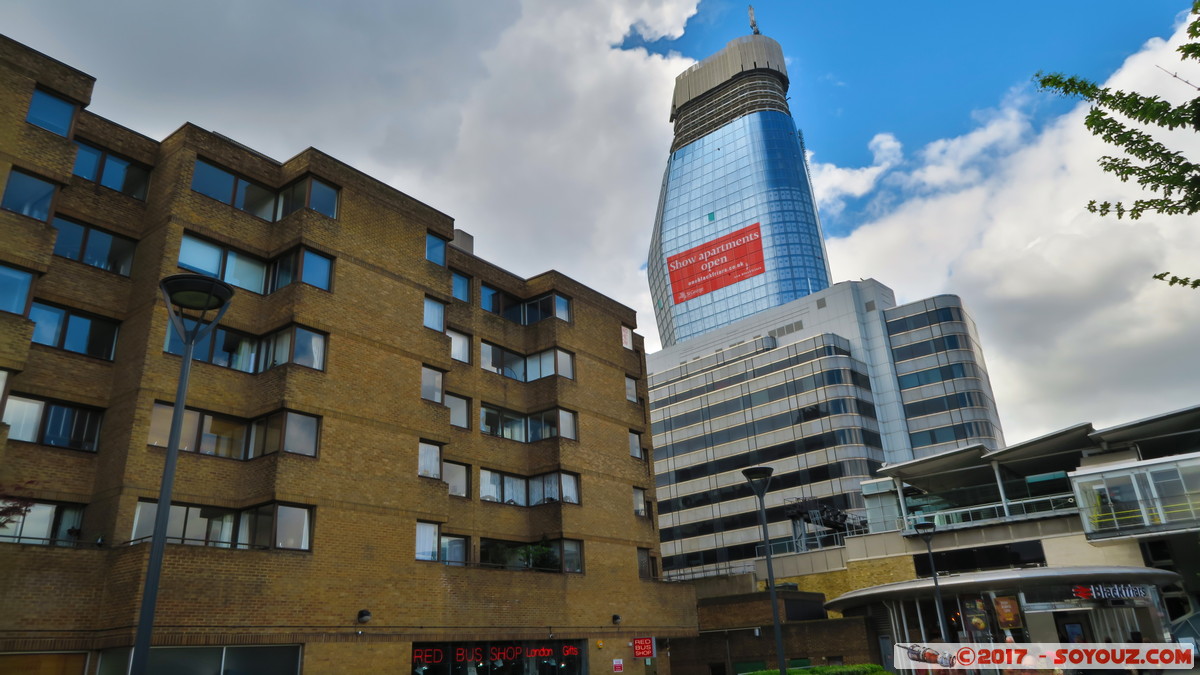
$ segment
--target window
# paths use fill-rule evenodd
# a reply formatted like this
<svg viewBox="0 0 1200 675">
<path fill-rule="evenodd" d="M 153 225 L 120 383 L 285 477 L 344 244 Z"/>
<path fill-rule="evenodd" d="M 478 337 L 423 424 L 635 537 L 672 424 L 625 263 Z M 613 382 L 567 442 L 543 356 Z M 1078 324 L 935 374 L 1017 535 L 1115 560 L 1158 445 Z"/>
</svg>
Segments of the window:
<svg viewBox="0 0 1200 675">
<path fill-rule="evenodd" d="M 467 537 L 450 535 L 441 535 L 440 539 L 439 554 L 439 560 L 448 565 L 462 566 L 466 564 L 468 557 L 469 546 Z"/>
<path fill-rule="evenodd" d="M 630 455 L 635 458 L 644 459 L 645 455 L 641 443 L 641 434 L 631 431 L 629 433 L 629 445 Z"/>
<path fill-rule="evenodd" d="M 421 376 L 421 398 L 435 402 L 441 403 L 443 396 L 443 373 L 438 370 L 423 366 Z"/>
<path fill-rule="evenodd" d="M 274 503 L 241 510 L 207 506 L 184 505 L 172 503 L 170 507 L 167 534 L 168 543 L 243 549 L 277 549 L 310 550 L 311 508 Z M 152 536 L 157 513 L 157 503 L 152 501 L 140 501 L 137 506 L 130 544 L 147 540 Z"/>
<path fill-rule="evenodd" d="M 31 306 L 29 317 L 35 324 L 32 342 L 107 360 L 113 358 L 119 323 L 114 321 L 34 301 Z"/>
<path fill-rule="evenodd" d="M 536 505 L 560 502 L 579 504 L 578 476 L 574 474 L 554 472 L 529 478 L 529 505 Z"/>
<path fill-rule="evenodd" d="M 471 337 L 453 330 L 448 329 L 444 332 L 450 337 L 450 355 L 452 359 L 462 362 L 470 363 L 471 342 Z"/>
<path fill-rule="evenodd" d="M 260 363 L 259 370 L 263 371 L 288 362 L 323 371 L 326 335 L 298 326 L 292 326 L 281 330 L 262 339 L 260 350 Z"/>
<path fill-rule="evenodd" d="M 148 186 L 150 172 L 148 168 L 95 146 L 76 140 L 77 153 L 73 171 L 75 175 L 140 200 L 145 200 Z"/>
<path fill-rule="evenodd" d="M 442 480 L 449 485 L 449 494 L 453 496 L 466 497 L 469 495 L 469 466 L 453 462 L 442 461 Z"/>
<path fill-rule="evenodd" d="M 438 559 L 439 545 L 439 526 L 435 523 L 417 521 L 416 525 L 415 548 L 415 560 L 435 561 Z"/>
<path fill-rule="evenodd" d="M 226 249 L 221 246 L 185 234 L 182 239 L 178 262 L 179 266 L 190 271 L 219 278 L 235 286 L 261 294 L 265 292 L 265 282 L 267 274 L 267 264 L 246 254 Z"/>
<path fill-rule="evenodd" d="M 98 410 L 9 394 L 2 421 L 10 426 L 8 439 L 85 451 L 97 451 L 102 412 Z"/>
<path fill-rule="evenodd" d="M 431 233 L 427 233 L 426 238 L 426 250 L 425 255 L 427 260 L 441 266 L 446 266 L 446 248 L 447 240 Z"/>
<path fill-rule="evenodd" d="M 75 504 L 65 504 L 42 502 L 34 502 L 24 514 L 15 516 L 6 524 L 0 527 L 0 542 L 46 545 L 73 546 L 79 538 L 84 506 Z"/>
<path fill-rule="evenodd" d="M 480 500 L 519 506 L 534 506 L 544 504 L 562 502 L 579 504 L 579 477 L 574 474 L 554 472 L 527 478 L 516 475 L 481 469 L 480 474 Z"/>
<path fill-rule="evenodd" d="M 125 276 L 129 276 L 136 244 L 134 240 L 106 232 L 87 225 L 56 216 L 51 222 L 57 231 L 53 254 Z"/>
<path fill-rule="evenodd" d="M 583 568 L 582 557 L 582 541 L 566 539 L 552 540 L 544 539 L 534 544 L 489 539 L 480 539 L 480 565 L 515 570 L 530 569 L 549 572 L 581 573 Z"/>
<path fill-rule="evenodd" d="M 202 160 L 196 159 L 191 186 L 192 190 L 231 205 L 250 214 L 268 221 L 274 220 L 276 196 L 270 189 L 237 176 Z"/>
<path fill-rule="evenodd" d="M 337 188 L 321 180 L 311 176 L 307 176 L 280 190 L 276 214 L 276 219 L 281 219 L 302 208 L 307 208 L 332 218 L 337 218 L 338 194 Z"/>
<path fill-rule="evenodd" d="M 424 313 L 423 326 L 440 332 L 444 330 L 444 326 L 445 304 L 427 296 L 424 300 Z"/>
<path fill-rule="evenodd" d="M 49 220 L 50 207 L 55 191 L 55 184 L 14 169 L 9 172 L 8 180 L 3 197 L 0 201 L 0 208 L 43 221 Z"/>
<path fill-rule="evenodd" d="M 528 356 L 519 354 L 484 341 L 481 345 L 481 368 L 520 381 L 532 381 L 557 374 L 570 378 L 574 376 L 574 356 L 568 352 L 557 349 L 552 349 Z"/>
<path fill-rule="evenodd" d="M 24 315 L 28 305 L 29 293 L 33 277 L 31 273 L 2 265 L 0 265 L 0 311 L 10 312 L 15 314 Z"/>
<path fill-rule="evenodd" d="M 560 436 L 566 438 L 574 439 L 576 435 L 575 413 L 557 408 L 529 415 L 525 415 L 488 404 L 481 404 L 480 423 L 481 433 L 523 442 L 531 442 Z"/>
<path fill-rule="evenodd" d="M 420 440 L 419 445 L 418 470 L 418 475 L 427 477 L 440 479 L 442 463 L 441 456 L 441 446 L 437 444 Z"/>
<path fill-rule="evenodd" d="M 633 500 L 634 514 L 638 516 L 645 517 L 649 515 L 649 508 L 645 489 L 637 487 L 633 487 Z"/>
<path fill-rule="evenodd" d="M 637 561 L 639 577 L 643 579 L 652 579 L 656 577 L 656 567 L 654 559 L 649 549 L 641 548 L 637 548 Z"/>
<path fill-rule="evenodd" d="M 446 392 L 443 403 L 449 408 L 450 414 L 450 425 L 462 428 L 469 428 L 469 400 Z"/>
<path fill-rule="evenodd" d="M 249 373 L 258 372 L 257 356 L 261 339 L 250 335 L 218 326 L 214 334 L 207 335 L 196 343 L 193 349 L 193 359 Z M 172 326 L 168 326 L 163 351 L 177 355 L 183 355 L 184 343 Z M 188 318 L 182 319 L 186 331 L 195 330 L 196 321 Z"/>
<path fill-rule="evenodd" d="M 470 302 L 470 278 L 463 274 L 453 270 L 451 274 L 452 282 L 452 296 L 456 299 L 466 302 Z"/>
<path fill-rule="evenodd" d="M 274 292 L 298 280 L 303 283 L 325 290 L 331 289 L 332 258 L 306 248 L 301 248 L 282 255 L 271 264 L 269 291 Z"/>
<path fill-rule="evenodd" d="M 638 402 L 637 379 L 632 377 L 626 376 L 625 379 L 625 391 L 626 399 L 631 402 Z"/>
<path fill-rule="evenodd" d="M 523 301 L 488 285 L 481 284 L 481 307 L 486 311 L 498 314 L 511 321 L 524 325 L 530 325 L 552 316 L 569 322 L 571 315 L 571 300 L 554 292 L 527 301 Z"/>
<path fill-rule="evenodd" d="M 64 137 L 69 135 L 76 107 L 72 102 L 39 89 L 35 89 L 25 121 Z"/>
<path fill-rule="evenodd" d="M 315 457 L 318 443 L 319 418 L 297 412 L 281 411 L 250 421 L 186 408 L 180 440 L 180 450 L 236 459 L 249 459 L 279 451 Z M 157 402 L 153 407 L 147 444 L 165 448 L 168 442 L 173 406 Z"/>
<path fill-rule="evenodd" d="M 634 350 L 633 335 L 633 331 L 630 327 L 622 325 L 621 328 L 621 341 L 622 345 L 625 349 Z"/>
</svg>

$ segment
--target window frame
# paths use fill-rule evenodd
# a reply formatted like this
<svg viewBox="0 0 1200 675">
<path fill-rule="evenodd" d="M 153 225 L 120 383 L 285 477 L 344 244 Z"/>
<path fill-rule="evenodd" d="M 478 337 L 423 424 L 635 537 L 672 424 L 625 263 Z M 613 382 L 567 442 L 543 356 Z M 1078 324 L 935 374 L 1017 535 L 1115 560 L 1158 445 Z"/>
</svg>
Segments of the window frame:
<svg viewBox="0 0 1200 675">
<path fill-rule="evenodd" d="M 637 431 L 629 430 L 630 456 L 636 459 L 645 461 L 647 454 L 641 442 L 642 438 L 642 433 Z M 637 451 L 636 455 L 634 452 L 635 448 Z"/>
<path fill-rule="evenodd" d="M 237 172 L 228 169 L 217 163 L 207 160 L 197 154 L 193 168 L 192 179 L 189 185 L 191 191 L 232 207 L 255 218 L 270 223 L 277 221 L 276 214 L 279 206 L 280 190 L 270 188 Z M 195 185 L 197 173 L 196 166 L 201 163 L 211 168 L 229 175 L 232 179 L 231 192 L 228 198 L 223 198 L 197 189 Z M 242 186 L 243 183 L 271 195 L 270 216 L 265 218 L 254 211 L 238 205 L 239 197 L 245 194 L 245 190 Z"/>
<path fill-rule="evenodd" d="M 54 212 L 54 205 L 61 185 L 57 182 L 40 176 L 30 171 L 25 170 L 14 165 L 10 169 L 5 185 L 4 191 L 0 196 L 0 209 L 39 221 L 47 224 Z M 31 202 L 23 206 L 23 210 L 18 210 L 8 205 L 8 198 L 12 185 L 13 177 L 18 175 L 30 180 L 50 186 L 49 198 L 45 202 L 44 216 L 40 217 L 31 212 L 36 210 L 30 207 L 39 203 L 38 201 Z M 41 209 L 37 209 L 36 213 L 41 213 Z"/>
<path fill-rule="evenodd" d="M 420 393 L 420 399 L 438 404 L 442 404 L 445 393 L 444 381 L 445 371 L 423 364 L 421 368 Z M 427 386 L 434 390 L 432 399 L 426 395 Z"/>
<path fill-rule="evenodd" d="M 469 303 L 471 300 L 471 277 L 455 269 L 451 269 L 451 294 L 453 298 L 460 301 Z M 458 292 L 459 289 L 458 284 L 459 279 L 466 283 L 465 293 L 465 297 L 460 296 Z"/>
<path fill-rule="evenodd" d="M 132 271 L 133 259 L 137 249 L 138 240 L 100 228 L 60 214 L 54 214 L 49 222 L 57 231 L 53 255 L 127 278 Z M 93 232 L 98 232 L 129 245 L 130 250 L 126 266 L 120 270 L 93 264 L 85 259 Z M 56 222 L 61 221 L 82 228 L 82 233 L 79 243 L 79 252 L 78 257 L 71 257 L 59 252 L 59 240 L 63 232 Z"/>
<path fill-rule="evenodd" d="M 444 332 L 450 339 L 450 358 L 455 361 L 468 364 L 472 363 L 473 340 L 471 335 L 456 330 L 448 327 Z M 465 344 L 466 358 L 462 360 L 456 356 L 455 347 L 456 343 Z"/>
<path fill-rule="evenodd" d="M 67 547 L 73 547 L 78 545 L 83 516 L 87 505 L 79 503 L 34 499 L 25 513 L 13 517 L 6 526 L 0 528 L 0 543 L 7 543 Z M 32 537 L 24 534 L 24 529 L 28 522 L 28 516 L 38 506 L 52 507 L 53 511 L 49 520 L 49 537 Z M 66 537 L 54 536 L 60 533 L 67 535 Z"/>
<path fill-rule="evenodd" d="M 647 489 L 633 485 L 633 497 L 634 515 L 643 518 L 648 518 L 652 515 L 648 495 Z"/>
<path fill-rule="evenodd" d="M 424 439 L 420 439 L 418 443 L 418 459 L 417 476 L 434 479 L 441 481 L 443 474 L 442 444 Z M 435 472 L 431 473 L 424 468 L 427 463 L 426 451 L 432 451 L 434 458 L 433 463 L 435 467 Z"/>
<path fill-rule="evenodd" d="M 441 462 L 441 480 L 447 484 L 449 495 L 453 497 L 464 498 L 470 499 L 471 493 L 471 469 L 470 465 L 444 459 L 444 453 Z M 447 466 L 461 467 L 463 471 L 463 489 L 461 493 L 455 492 L 454 489 L 455 484 L 447 479 L 448 473 Z"/>
<path fill-rule="evenodd" d="M 192 425 L 187 419 L 189 412 L 196 415 L 195 430 L 190 438 L 180 437 L 179 451 L 199 455 L 239 461 L 248 461 L 278 453 L 315 458 L 319 456 L 322 425 L 322 417 L 286 408 L 281 408 L 264 415 L 250 419 L 185 406 L 184 432 Z M 237 456 L 203 452 L 207 417 L 238 424 L 243 428 L 240 452 Z M 288 426 L 293 415 L 312 419 L 315 426 L 312 453 L 288 450 Z M 169 428 L 174 409 L 173 404 L 156 400 L 152 405 L 146 445 L 151 447 L 166 448 L 170 435 L 159 428 L 160 439 L 155 436 L 155 410 L 166 417 L 159 422 L 160 427 Z M 279 416 L 276 434 L 271 427 L 271 419 Z M 272 443 L 276 447 L 268 448 L 268 443 Z"/>
<path fill-rule="evenodd" d="M 447 249 L 449 245 L 449 240 L 441 236 L 431 232 L 427 232 L 425 242 L 425 260 L 431 262 L 440 267 L 447 267 Z"/>
<path fill-rule="evenodd" d="M 639 579 L 649 580 L 653 580 L 657 578 L 657 570 L 656 559 L 651 549 L 647 548 L 637 547 L 637 563 Z"/>
<path fill-rule="evenodd" d="M 273 213 L 273 222 L 277 222 L 298 211 L 310 210 L 332 219 L 337 219 L 340 208 L 340 197 L 341 187 L 307 172 L 306 174 L 295 180 L 276 191 L 276 206 Z M 334 192 L 333 214 L 330 214 L 313 206 L 313 182 L 319 183 Z M 305 185 L 303 204 L 284 213 L 284 193 L 302 183 Z"/>
<path fill-rule="evenodd" d="M 25 121 L 34 126 L 68 139 L 72 137 L 80 105 L 72 100 L 38 85 L 33 91 L 27 111 Z M 69 118 L 66 125 L 66 129 L 60 133 L 57 129 L 30 119 L 34 112 L 34 108 L 38 101 L 39 94 L 56 102 L 67 104 L 71 109 Z"/>
<path fill-rule="evenodd" d="M 441 536 L 441 524 L 435 522 L 420 520 L 416 521 L 414 536 L 414 560 L 425 562 L 438 562 L 440 550 Z M 428 557 L 423 557 L 420 549 L 421 543 L 421 535 L 423 527 L 428 528 L 432 528 L 432 541 L 433 547 Z"/>
<path fill-rule="evenodd" d="M 333 283 L 335 258 L 308 246 L 297 246 L 270 260 L 265 285 L 267 296 L 293 285 L 302 284 L 328 292 L 333 292 Z M 324 286 L 313 283 L 305 278 L 309 255 L 328 260 L 328 275 Z M 292 265 L 291 274 L 292 278 L 284 283 L 279 283 L 280 273 L 284 266 L 290 259 Z"/>
<path fill-rule="evenodd" d="M 459 429 L 471 429 L 470 423 L 471 415 L 471 399 L 448 391 L 443 391 L 443 400 L 442 405 L 446 406 L 450 411 L 449 416 L 450 426 Z M 462 402 L 464 410 L 463 417 L 464 424 L 460 425 L 454 424 L 454 407 L 448 404 L 448 399 L 452 399 Z"/>
<path fill-rule="evenodd" d="M 152 168 L 144 164 L 89 141 L 76 138 L 72 141 L 78 146 L 76 158 L 71 174 L 94 184 L 144 202 L 147 198 Z M 90 176 L 77 172 L 79 151 L 85 147 L 100 153 L 95 166 L 94 175 Z M 106 170 L 110 158 L 126 163 L 125 172 L 122 178 L 122 187 L 116 188 L 106 183 Z M 135 183 L 135 189 L 129 189 L 130 173 L 131 168 L 141 172 L 142 176 L 140 183 Z"/>
<path fill-rule="evenodd" d="M 55 399 L 39 397 L 16 392 L 9 392 L 4 398 L 4 408 L 0 419 L 7 419 L 10 404 L 15 400 L 40 404 L 33 440 L 12 436 L 15 426 L 11 422 L 5 421 L 10 426 L 8 440 L 16 441 L 81 452 L 96 453 L 99 449 L 104 420 L 104 409 Z M 93 417 L 94 422 L 85 423 L 85 429 L 94 423 L 94 429 L 88 434 L 89 438 L 84 440 L 80 447 L 71 445 L 48 442 L 48 435 L 50 423 L 50 406 L 62 408 L 73 412 L 76 416 L 82 413 Z M 91 447 L 83 447 L 90 443 Z M 79 423 L 75 421 L 72 426 Z"/>
<path fill-rule="evenodd" d="M 33 301 L 33 283 L 36 278 L 35 273 L 6 263 L 0 263 L 0 311 L 13 314 L 18 316 L 27 317 Z M 6 295 L 8 289 L 4 283 L 6 276 L 2 273 L 6 271 L 11 272 L 16 276 L 24 276 L 24 300 L 20 304 L 20 312 L 4 309 Z"/>
<path fill-rule="evenodd" d="M 240 550 L 255 550 L 312 551 L 315 506 L 281 501 L 271 501 L 240 509 L 173 501 L 168 511 L 168 529 L 173 518 L 172 511 L 177 508 L 183 508 L 183 524 L 178 537 L 168 534 L 166 542 L 170 544 L 189 545 Z M 206 526 L 204 539 L 188 539 L 188 521 L 194 509 L 198 518 L 207 521 L 215 520 L 203 516 L 204 512 L 218 511 L 231 517 L 228 540 L 211 538 L 211 530 Z M 157 516 L 158 499 L 143 498 L 138 500 L 133 524 L 128 545 L 135 545 L 149 540 L 153 534 L 137 535 L 139 530 L 152 533 Z M 280 507 L 305 511 L 305 530 L 300 538 L 304 545 L 296 547 L 280 545 Z M 256 518 L 261 518 L 260 512 L 269 507 L 271 515 L 271 526 L 267 546 L 256 542 L 263 538 L 263 533 L 257 531 Z M 151 516 L 149 525 L 143 521 L 147 516 Z"/>
<path fill-rule="evenodd" d="M 625 374 L 625 399 L 632 403 L 640 403 L 640 398 L 638 390 L 638 378 Z"/>
<path fill-rule="evenodd" d="M 446 326 L 446 314 L 447 304 L 434 297 L 426 295 L 424 296 L 423 313 L 423 327 L 440 333 L 444 333 Z M 440 316 L 437 327 L 430 326 L 430 310 L 435 304 L 440 306 Z"/>
<path fill-rule="evenodd" d="M 633 329 L 630 327 L 623 324 L 621 326 L 621 339 L 622 347 L 631 351 L 635 349 L 633 337 Z"/>
<path fill-rule="evenodd" d="M 263 296 L 267 296 L 271 270 L 271 261 L 263 259 L 257 256 L 206 238 L 185 231 L 180 241 L 180 247 L 176 262 L 177 267 L 186 271 L 222 280 L 237 288 Z M 229 259 L 231 253 L 249 260 L 261 263 L 264 271 L 262 286 L 257 289 L 245 287 L 226 278 Z M 186 265 L 182 258 L 185 243 L 189 239 L 202 244 L 220 249 L 219 269 L 216 275 L 195 266 Z"/>
<path fill-rule="evenodd" d="M 29 319 L 35 321 L 34 336 L 32 343 L 109 362 L 113 361 L 120 332 L 120 322 L 114 319 L 34 299 L 30 302 L 27 314 Z M 112 329 L 112 338 L 108 348 L 108 356 L 101 356 L 85 351 L 79 351 L 66 347 L 70 330 L 72 317 L 77 317 L 84 320 L 106 324 Z M 36 341 L 37 329 L 37 322 L 32 316 L 37 305 L 62 312 L 62 322 L 59 328 L 55 345 Z M 90 347 L 92 333 L 89 323 L 88 335 L 84 338 Z"/>
</svg>

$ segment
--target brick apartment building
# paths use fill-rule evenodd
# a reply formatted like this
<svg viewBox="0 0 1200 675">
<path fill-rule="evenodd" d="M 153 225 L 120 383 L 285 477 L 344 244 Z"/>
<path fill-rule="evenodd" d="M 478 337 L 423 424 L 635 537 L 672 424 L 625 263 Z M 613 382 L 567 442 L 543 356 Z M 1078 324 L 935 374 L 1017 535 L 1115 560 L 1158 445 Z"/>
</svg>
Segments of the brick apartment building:
<svg viewBox="0 0 1200 675">
<path fill-rule="evenodd" d="M 660 582 L 643 351 L 632 310 L 554 271 L 525 280 L 472 255 L 469 235 L 454 230 L 452 218 L 310 147 L 282 164 L 217 134 L 185 124 L 160 143 L 86 111 L 94 78 L 6 38 L 0 38 L 0 403 L 0 489 L 32 501 L 29 511 L 0 530 L 0 672 L 125 673 L 136 624 L 182 351 L 157 286 L 161 278 L 188 270 L 219 277 L 238 289 L 217 333 L 196 348 L 150 661 L 155 673 L 208 663 L 206 672 L 298 673 L 413 672 L 423 675 L 611 672 L 618 658 L 628 673 L 665 672 L 665 660 L 634 659 L 631 638 L 696 636 L 696 604 L 691 588 Z"/>
</svg>

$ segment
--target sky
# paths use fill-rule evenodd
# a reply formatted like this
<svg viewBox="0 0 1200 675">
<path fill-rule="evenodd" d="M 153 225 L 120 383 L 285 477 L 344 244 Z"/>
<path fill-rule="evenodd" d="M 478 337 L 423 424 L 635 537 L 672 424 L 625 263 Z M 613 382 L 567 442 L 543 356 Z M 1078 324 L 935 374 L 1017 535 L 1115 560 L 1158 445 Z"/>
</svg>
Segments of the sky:
<svg viewBox="0 0 1200 675">
<path fill-rule="evenodd" d="M 1176 52 L 1189 3 L 1182 0 L 1093 0 L 884 3 L 772 0 L 755 3 L 759 28 L 781 43 L 788 60 L 792 111 L 806 140 L 834 281 L 873 277 L 893 288 L 902 304 L 942 292 L 960 295 L 975 318 L 1009 444 L 1085 421 L 1100 428 L 1200 403 L 1199 294 L 1150 280 L 1159 271 L 1200 276 L 1200 229 L 1195 217 L 1147 215 L 1135 222 L 1091 215 L 1083 208 L 1090 199 L 1135 198 L 1140 190 L 1098 170 L 1096 158 L 1113 151 L 1083 129 L 1084 106 L 1036 89 L 1031 79 L 1038 70 L 1066 72 L 1182 102 L 1197 91 L 1169 73 L 1200 83 L 1200 66 L 1181 63 Z M 671 135 L 669 108 L 675 75 L 749 30 L 744 4 L 721 0 L 472 0 L 407 1 L 223 0 L 179 4 L 154 0 L 42 0 L 6 3 L 3 33 L 98 78 L 89 110 L 158 140 L 190 121 L 283 161 L 311 145 L 448 214 L 475 237 L 476 254 L 525 277 L 554 268 L 636 309 L 649 352 L 659 345 L 645 273 L 646 256 Z M 1195 133 L 1175 132 L 1169 142 L 1196 157 L 1200 143 Z"/>
</svg>

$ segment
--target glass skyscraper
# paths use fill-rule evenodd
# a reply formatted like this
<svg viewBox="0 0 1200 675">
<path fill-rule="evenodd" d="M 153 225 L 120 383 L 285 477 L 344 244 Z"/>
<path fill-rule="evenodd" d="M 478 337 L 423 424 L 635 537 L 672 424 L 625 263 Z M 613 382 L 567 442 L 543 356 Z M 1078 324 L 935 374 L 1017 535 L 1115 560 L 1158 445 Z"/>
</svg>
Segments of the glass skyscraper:
<svg viewBox="0 0 1200 675">
<path fill-rule="evenodd" d="M 677 78 L 673 104 L 674 140 L 662 188 L 648 262 L 648 273 L 662 345 L 666 347 L 829 287 L 830 276 L 802 142 L 787 105 L 788 79 L 780 44 L 759 34 L 732 40 L 723 50 L 688 69 Z"/>
</svg>

